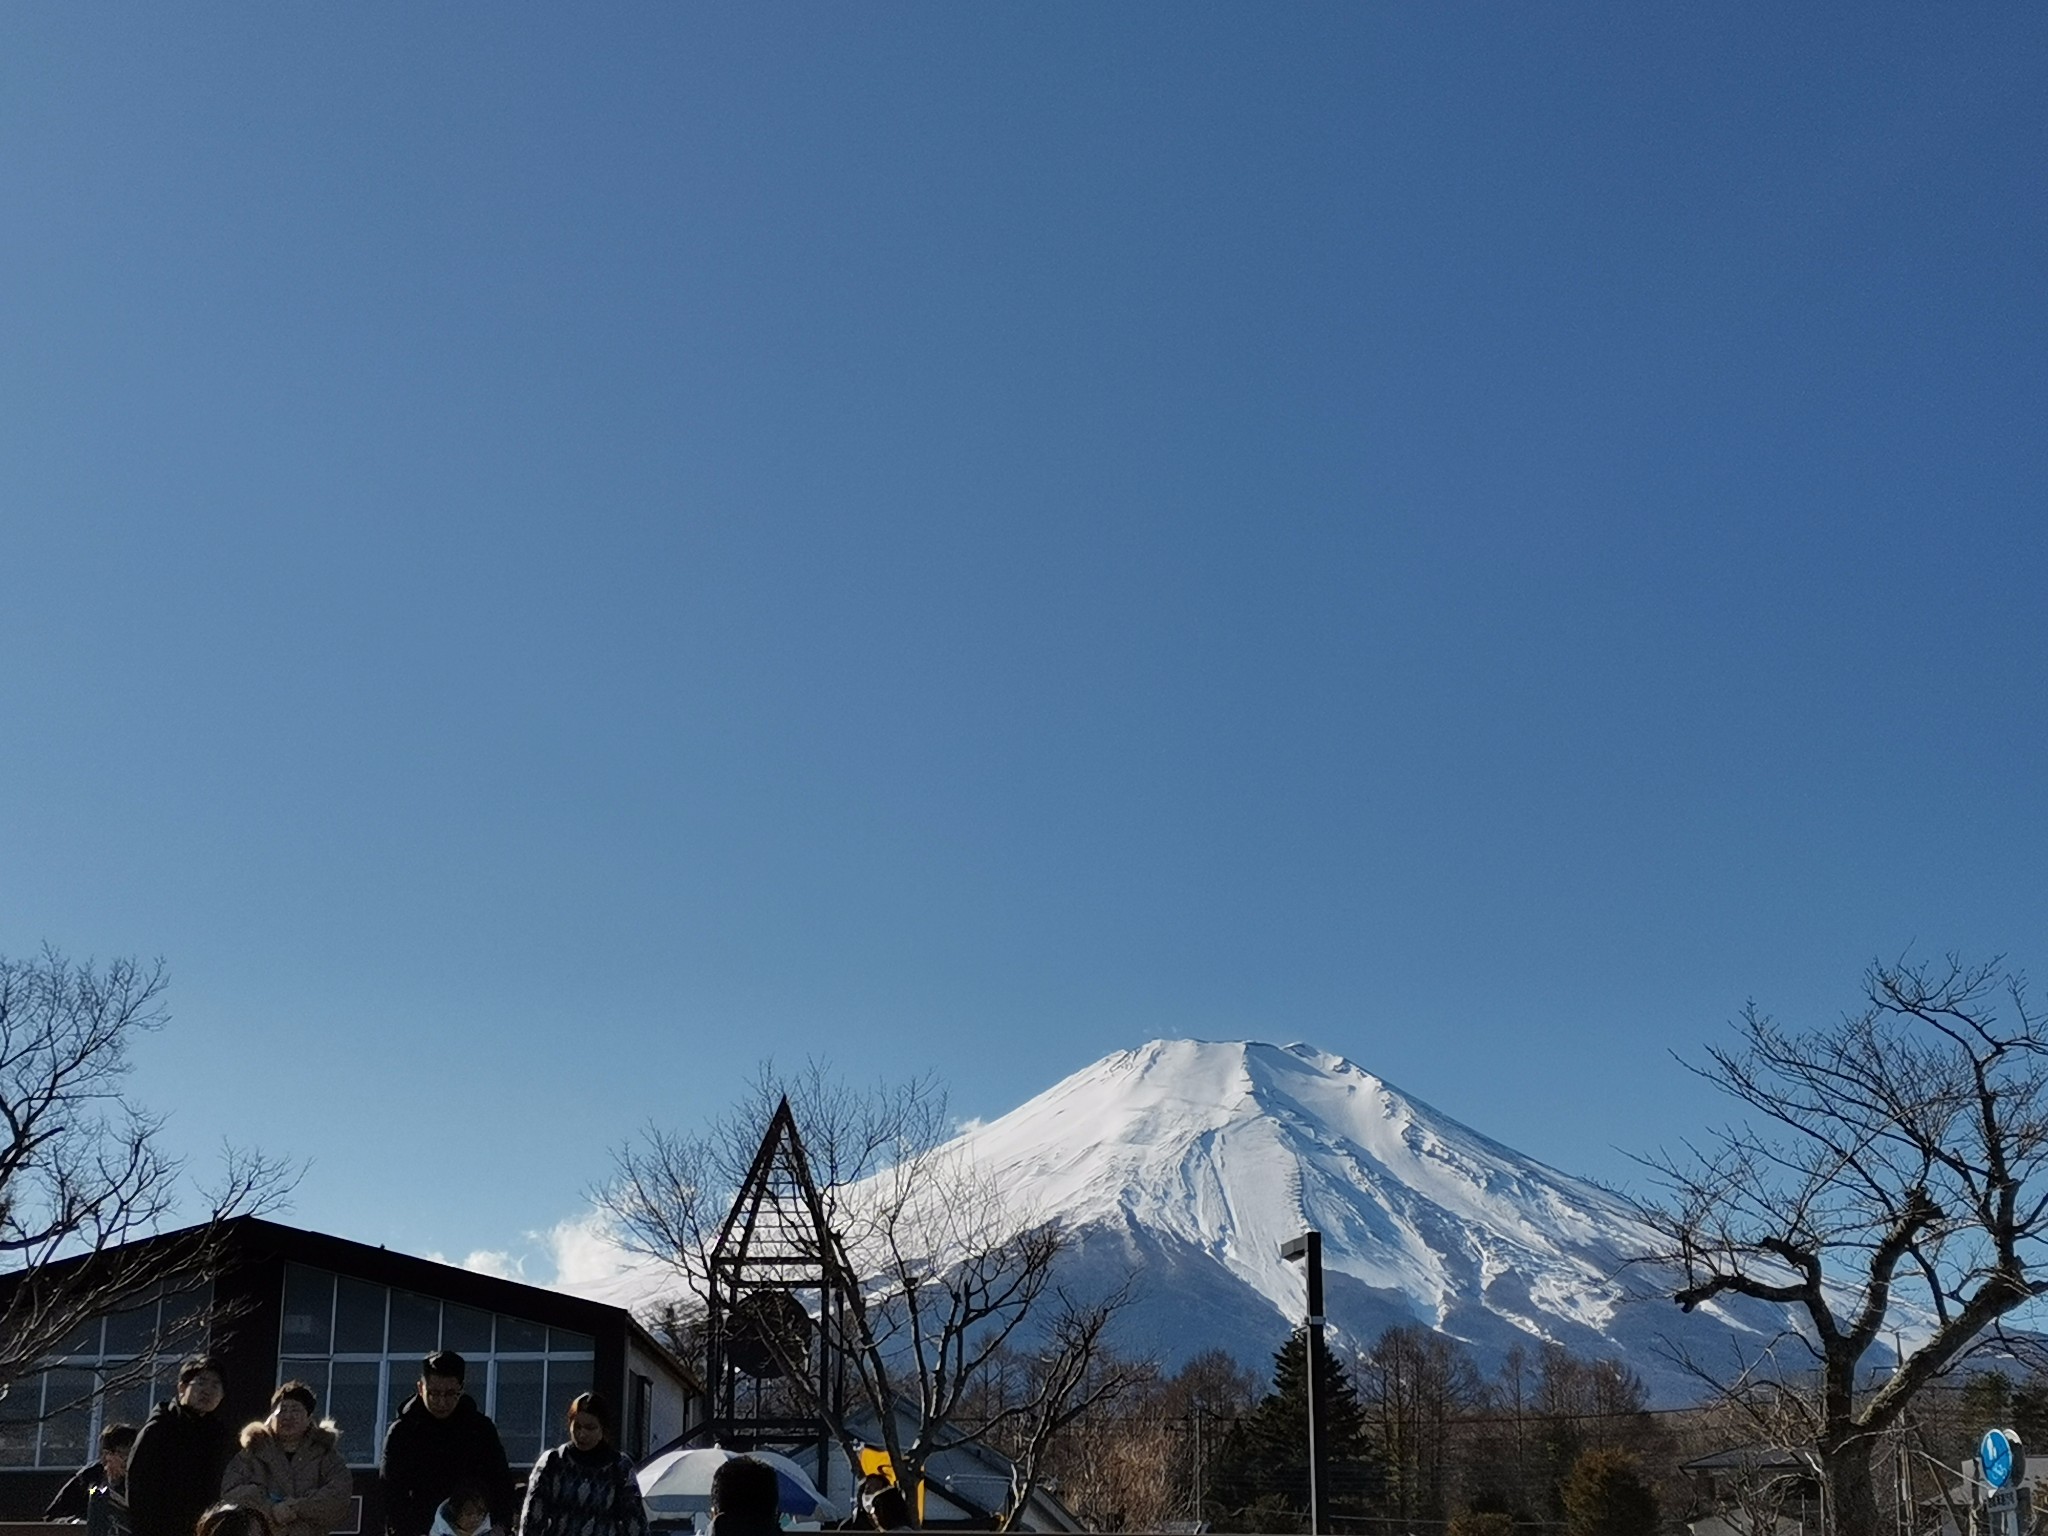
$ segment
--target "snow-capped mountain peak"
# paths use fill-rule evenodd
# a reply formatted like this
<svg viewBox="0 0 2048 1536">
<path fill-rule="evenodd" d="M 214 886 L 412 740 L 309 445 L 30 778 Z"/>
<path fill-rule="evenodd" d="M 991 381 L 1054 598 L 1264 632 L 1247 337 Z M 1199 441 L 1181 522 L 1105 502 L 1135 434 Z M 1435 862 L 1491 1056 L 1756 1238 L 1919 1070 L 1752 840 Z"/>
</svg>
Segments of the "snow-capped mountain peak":
<svg viewBox="0 0 2048 1536">
<path fill-rule="evenodd" d="M 1119 1324 L 1121 1347 L 1175 1362 L 1217 1346 L 1260 1368 L 1305 1314 L 1304 1276 L 1279 1250 L 1308 1227 L 1322 1233 L 1326 1308 L 1336 1347 L 1364 1348 L 1394 1323 L 1432 1327 L 1466 1344 L 1482 1369 L 1493 1369 L 1511 1348 L 1557 1343 L 1582 1356 L 1625 1360 L 1665 1404 L 1696 1399 L 1701 1382 L 1673 1362 L 1673 1344 L 1696 1359 L 1729 1362 L 1788 1331 L 1786 1310 L 1726 1297 L 1682 1314 L 1640 1259 L 1658 1243 L 1622 1196 L 1548 1167 L 1477 1132 L 1342 1057 L 1304 1044 L 1174 1039 L 1118 1052 L 1071 1075 L 1002 1117 L 966 1130 L 949 1147 L 1000 1200 L 1004 1220 L 1059 1222 L 1071 1239 L 1062 1279 L 1083 1289 L 1137 1273 L 1140 1298 Z M 636 1259 L 573 1289 L 634 1306 L 674 1292 L 674 1281 L 657 1266 Z"/>
<path fill-rule="evenodd" d="M 1085 1067 L 1006 1115 L 966 1132 L 958 1145 L 1025 1215 L 1062 1222 L 1074 1239 L 1077 1268 L 1139 1266 L 1148 1296 L 1131 1321 L 1140 1342 L 1175 1358 L 1218 1343 L 1251 1362 L 1265 1358 L 1304 1311 L 1303 1275 L 1278 1250 L 1307 1227 L 1323 1233 L 1327 1315 L 1343 1340 L 1363 1346 L 1391 1323 L 1420 1323 L 1464 1340 L 1487 1365 L 1513 1345 L 1555 1340 L 1580 1353 L 1624 1357 L 1665 1397 L 1691 1393 L 1657 1346 L 1663 1336 L 1783 1324 L 1729 1314 L 1688 1318 L 1624 1271 L 1655 1243 L 1624 1200 L 1603 1188 L 1549 1168 L 1472 1130 L 1340 1056 L 1303 1044 L 1156 1040 Z"/>
</svg>

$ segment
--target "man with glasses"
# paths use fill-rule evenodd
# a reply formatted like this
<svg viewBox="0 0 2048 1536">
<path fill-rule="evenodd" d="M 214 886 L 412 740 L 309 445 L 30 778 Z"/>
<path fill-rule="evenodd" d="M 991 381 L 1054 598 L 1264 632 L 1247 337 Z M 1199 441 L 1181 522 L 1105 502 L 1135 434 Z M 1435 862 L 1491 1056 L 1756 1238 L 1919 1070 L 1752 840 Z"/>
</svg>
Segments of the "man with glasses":
<svg viewBox="0 0 2048 1536">
<path fill-rule="evenodd" d="M 205 1354 L 188 1357 L 179 1368 L 176 1397 L 157 1406 L 133 1442 L 126 1465 L 130 1522 L 135 1536 L 190 1536 L 204 1510 L 219 1499 L 223 1474 L 236 1449 L 236 1432 L 218 1415 L 225 1392 L 220 1361 Z"/>
<path fill-rule="evenodd" d="M 437 1507 L 459 1489 L 480 1489 L 489 1507 L 492 1526 L 500 1532 L 511 1530 L 515 1515 L 509 1466 L 496 1427 L 465 1392 L 466 1361 L 453 1350 L 440 1350 L 424 1358 L 416 1397 L 409 1399 L 385 1435 L 380 1471 L 385 1523 L 389 1536 L 428 1536 Z"/>
</svg>

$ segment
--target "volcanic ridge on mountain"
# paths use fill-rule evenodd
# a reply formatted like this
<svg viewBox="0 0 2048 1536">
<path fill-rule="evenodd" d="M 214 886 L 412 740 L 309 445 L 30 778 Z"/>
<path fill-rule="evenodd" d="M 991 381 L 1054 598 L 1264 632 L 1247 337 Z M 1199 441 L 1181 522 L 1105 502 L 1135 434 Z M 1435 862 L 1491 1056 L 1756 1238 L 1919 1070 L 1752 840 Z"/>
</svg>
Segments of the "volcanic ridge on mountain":
<svg viewBox="0 0 2048 1536">
<path fill-rule="evenodd" d="M 1169 1365 L 1213 1346 L 1260 1367 L 1304 1313 L 1301 1267 L 1281 1259 L 1280 1245 L 1309 1227 L 1322 1232 L 1327 1315 L 1338 1342 L 1362 1348 L 1393 1323 L 1416 1323 L 1462 1340 L 1489 1371 L 1512 1349 L 1554 1341 L 1581 1355 L 1622 1360 L 1638 1372 L 1661 1403 L 1698 1397 L 1699 1379 L 1673 1362 L 1675 1351 L 1722 1362 L 1787 1328 L 1784 1310 L 1745 1302 L 1683 1314 L 1639 1261 L 1657 1242 L 1621 1195 L 1541 1164 L 1466 1127 L 1339 1056 L 1302 1044 L 1160 1040 L 1104 1058 L 1001 1117 L 963 1133 L 959 1146 L 1023 1214 L 1061 1222 L 1073 1242 L 1065 1277 L 1086 1283 L 1138 1268 L 1142 1295 L 1121 1324 L 1126 1347 L 1158 1352 Z"/>
</svg>

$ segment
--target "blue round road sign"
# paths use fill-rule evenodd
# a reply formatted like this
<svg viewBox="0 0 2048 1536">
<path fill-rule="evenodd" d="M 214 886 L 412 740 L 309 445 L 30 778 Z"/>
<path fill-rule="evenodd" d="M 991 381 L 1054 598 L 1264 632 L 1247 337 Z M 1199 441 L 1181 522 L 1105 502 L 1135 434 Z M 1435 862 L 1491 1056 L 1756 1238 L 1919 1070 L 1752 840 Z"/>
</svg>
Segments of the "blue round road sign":
<svg viewBox="0 0 2048 1536">
<path fill-rule="evenodd" d="M 2024 1452 L 2019 1438 L 2013 1431 L 1995 1428 L 1986 1432 L 1980 1444 L 1978 1456 L 1987 1483 L 1993 1488 L 2002 1488 L 2019 1480 L 2023 1474 L 2025 1463 Z"/>
</svg>

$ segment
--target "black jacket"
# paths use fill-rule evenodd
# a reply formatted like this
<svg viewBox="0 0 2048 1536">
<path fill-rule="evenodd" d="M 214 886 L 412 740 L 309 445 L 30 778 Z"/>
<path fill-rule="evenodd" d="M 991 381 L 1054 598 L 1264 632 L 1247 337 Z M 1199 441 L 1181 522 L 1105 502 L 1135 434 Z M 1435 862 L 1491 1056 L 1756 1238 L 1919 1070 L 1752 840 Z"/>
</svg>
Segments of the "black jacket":
<svg viewBox="0 0 2048 1536">
<path fill-rule="evenodd" d="M 126 1499 L 124 1478 L 122 1489 L 103 1484 L 93 1489 L 89 1497 L 86 1521 L 86 1536 L 133 1536 L 129 1507 Z"/>
<path fill-rule="evenodd" d="M 43 1517 L 45 1521 L 82 1521 L 87 1518 L 89 1497 L 94 1489 L 106 1485 L 107 1479 L 101 1463 L 96 1459 L 78 1471 L 65 1483 L 46 1508 Z"/>
<path fill-rule="evenodd" d="M 237 1447 L 235 1433 L 217 1413 L 200 1415 L 170 1400 L 155 1407 L 131 1448 L 128 1465 L 127 1494 L 134 1536 L 191 1536 L 202 1512 L 219 1500 L 224 1472 Z"/>
<path fill-rule="evenodd" d="M 509 1533 L 516 1517 L 508 1462 L 494 1423 L 465 1394 L 447 1418 L 435 1418 L 418 1396 L 409 1399 L 385 1436 L 380 1469 L 386 1526 L 391 1536 L 427 1536 L 437 1507 L 460 1487 L 480 1489 L 488 1504 L 494 1528 Z"/>
</svg>

